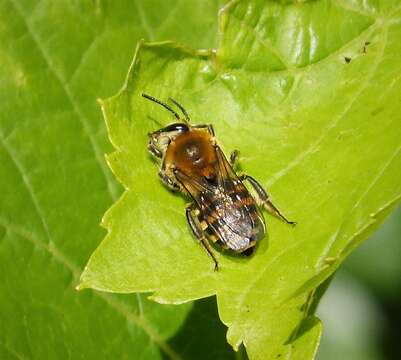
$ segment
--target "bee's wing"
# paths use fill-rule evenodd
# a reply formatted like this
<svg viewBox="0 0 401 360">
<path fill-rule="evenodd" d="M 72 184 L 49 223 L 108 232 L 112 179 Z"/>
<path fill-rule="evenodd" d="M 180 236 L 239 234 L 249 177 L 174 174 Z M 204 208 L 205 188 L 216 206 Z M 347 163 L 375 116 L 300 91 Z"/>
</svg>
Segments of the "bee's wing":
<svg viewBox="0 0 401 360">
<path fill-rule="evenodd" d="M 217 180 L 219 186 L 226 191 L 230 192 L 236 190 L 231 187 L 236 186 L 238 191 L 240 189 L 244 189 L 246 192 L 246 189 L 228 161 L 220 147 L 216 145 L 216 152 L 217 162 L 216 166 Z"/>
<path fill-rule="evenodd" d="M 177 180 L 178 180 L 192 198 L 198 203 L 200 202 L 200 194 L 208 194 L 213 195 L 213 188 L 206 180 L 198 179 L 189 176 L 182 171 L 178 170 L 175 175 Z"/>
<path fill-rule="evenodd" d="M 244 185 L 235 173 L 219 147 L 216 147 L 216 155 L 217 159 L 215 171 L 217 179 L 212 183 L 206 179 L 191 177 L 180 171 L 176 171 L 176 178 L 182 185 L 197 204 L 202 213 L 203 218 L 207 221 L 210 227 L 214 232 L 221 243 L 232 250 L 240 252 L 248 248 L 253 240 L 251 240 L 255 224 L 254 220 L 250 217 L 248 205 L 236 204 L 235 202 L 248 197 L 249 193 Z"/>
<path fill-rule="evenodd" d="M 249 245 L 249 239 L 254 235 L 254 231 L 264 229 L 264 221 L 259 209 L 254 199 L 249 192 L 228 161 L 220 148 L 216 146 L 218 181 L 220 188 L 227 200 L 222 203 L 224 215 L 217 219 L 220 226 L 215 227 L 215 231 L 219 234 L 219 239 L 231 249 L 236 251 L 243 250 Z"/>
</svg>

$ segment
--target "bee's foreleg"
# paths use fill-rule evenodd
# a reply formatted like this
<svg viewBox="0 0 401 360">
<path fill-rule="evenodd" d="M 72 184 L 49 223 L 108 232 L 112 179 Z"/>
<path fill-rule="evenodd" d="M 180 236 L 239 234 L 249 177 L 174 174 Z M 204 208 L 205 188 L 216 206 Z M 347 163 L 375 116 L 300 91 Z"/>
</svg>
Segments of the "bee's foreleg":
<svg viewBox="0 0 401 360">
<path fill-rule="evenodd" d="M 149 145 L 148 144 L 148 149 L 151 154 L 156 157 L 161 159 L 162 157 L 162 152 L 156 147 Z"/>
<path fill-rule="evenodd" d="M 296 225 L 296 222 L 290 221 L 288 220 L 270 200 L 268 195 L 261 185 L 252 177 L 248 175 L 245 174 L 240 176 L 240 180 L 247 180 L 252 187 L 255 191 L 258 199 L 263 206 L 270 212 L 276 216 L 280 218 L 287 223 L 291 225 Z"/>
<path fill-rule="evenodd" d="M 154 138 L 150 136 L 147 147 L 149 152 L 154 156 L 160 159 L 162 158 L 163 154 L 162 152 L 156 144 L 153 139 Z"/>
<path fill-rule="evenodd" d="M 199 221 L 195 213 L 195 209 L 193 205 L 193 203 L 186 208 L 186 215 L 187 221 L 194 235 L 212 259 L 215 265 L 214 271 L 218 271 L 218 263 L 212 251 L 211 247 L 206 238 L 204 234 L 204 230 L 203 230 Z"/>
</svg>

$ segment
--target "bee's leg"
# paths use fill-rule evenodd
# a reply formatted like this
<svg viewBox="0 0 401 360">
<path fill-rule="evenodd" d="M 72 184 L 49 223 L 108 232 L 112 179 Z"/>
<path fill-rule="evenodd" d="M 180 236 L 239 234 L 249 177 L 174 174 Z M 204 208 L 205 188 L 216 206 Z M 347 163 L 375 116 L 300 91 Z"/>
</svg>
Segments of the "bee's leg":
<svg viewBox="0 0 401 360">
<path fill-rule="evenodd" d="M 153 134 L 149 134 L 149 138 L 147 147 L 149 152 L 154 156 L 160 159 L 162 158 L 162 152 L 157 145 L 154 140 Z"/>
<path fill-rule="evenodd" d="M 234 150 L 230 155 L 230 165 L 234 168 L 236 166 L 238 159 L 239 155 L 239 151 L 238 150 Z"/>
<path fill-rule="evenodd" d="M 195 213 L 196 209 L 194 208 L 193 203 L 186 208 L 186 215 L 187 221 L 194 235 L 200 243 L 204 248 L 208 254 L 212 259 L 215 265 L 214 270 L 217 271 L 218 269 L 218 263 L 212 251 L 211 247 L 206 238 L 204 234 L 204 230 L 203 230 L 197 217 Z"/>
<path fill-rule="evenodd" d="M 215 135 L 214 129 L 212 124 L 202 124 L 198 125 L 193 125 L 192 128 L 196 128 L 207 129 L 210 134 L 214 137 Z"/>
<path fill-rule="evenodd" d="M 162 171 L 159 171 L 159 176 L 162 182 L 168 186 L 171 190 L 176 191 L 180 190 L 180 186 L 178 185 L 176 181 L 167 175 L 164 170 L 160 170 Z"/>
<path fill-rule="evenodd" d="M 160 150 L 153 144 L 149 143 L 148 146 L 148 151 L 154 156 L 160 159 L 162 158 L 162 154 L 161 150 Z"/>
<path fill-rule="evenodd" d="M 276 208 L 270 200 L 269 197 L 266 192 L 263 188 L 255 179 L 248 175 L 245 174 L 240 176 L 241 181 L 242 180 L 247 180 L 256 192 L 258 198 L 265 208 L 276 216 L 280 218 L 287 223 L 291 225 L 296 225 L 296 222 L 290 221 Z"/>
</svg>

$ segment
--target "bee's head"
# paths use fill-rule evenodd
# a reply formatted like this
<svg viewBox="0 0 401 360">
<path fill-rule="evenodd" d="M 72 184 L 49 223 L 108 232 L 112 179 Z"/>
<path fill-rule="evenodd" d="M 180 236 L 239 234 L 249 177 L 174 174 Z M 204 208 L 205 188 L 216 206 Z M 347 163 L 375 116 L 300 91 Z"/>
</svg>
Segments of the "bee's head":
<svg viewBox="0 0 401 360">
<path fill-rule="evenodd" d="M 169 143 L 181 134 L 189 131 L 189 126 L 185 123 L 174 123 L 167 126 L 152 133 L 148 133 L 149 139 L 149 143 L 156 144 L 161 150 L 165 151 Z"/>
<path fill-rule="evenodd" d="M 164 153 L 167 149 L 168 144 L 173 140 L 179 135 L 188 132 L 190 129 L 189 121 L 189 117 L 185 109 L 177 102 L 173 99 L 169 98 L 170 101 L 180 109 L 184 116 L 183 120 L 174 109 L 165 103 L 157 99 L 152 96 L 146 94 L 142 94 L 143 97 L 158 104 L 162 106 L 166 109 L 173 114 L 177 121 L 177 122 L 171 124 L 152 133 L 148 134 L 149 138 L 148 146 L 150 150 L 155 150 Z M 156 145 L 157 149 L 154 149 Z"/>
</svg>

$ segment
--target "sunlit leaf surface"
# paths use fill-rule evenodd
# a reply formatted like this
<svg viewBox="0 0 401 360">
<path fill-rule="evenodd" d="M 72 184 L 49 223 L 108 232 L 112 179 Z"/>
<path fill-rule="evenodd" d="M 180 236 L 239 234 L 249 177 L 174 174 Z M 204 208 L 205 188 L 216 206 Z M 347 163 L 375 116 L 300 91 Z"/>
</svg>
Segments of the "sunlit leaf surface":
<svg viewBox="0 0 401 360">
<path fill-rule="evenodd" d="M 116 150 L 108 156 L 109 165 L 127 191 L 106 214 L 102 223 L 110 232 L 92 256 L 81 278 L 81 286 L 113 292 L 153 292 L 153 300 L 165 303 L 179 303 L 216 294 L 221 320 L 229 327 L 228 340 L 235 348 L 243 341 L 251 359 L 308 359 L 313 357 L 322 327 L 313 314 L 322 289 L 315 291 L 335 270 L 347 254 L 371 233 L 399 201 L 401 194 L 401 130 L 400 99 L 401 8 L 398 1 L 255 1 L 232 1 L 220 14 L 219 44 L 216 51 L 196 51 L 173 43 L 143 44 L 139 46 L 125 85 L 120 93 L 102 103 L 110 138 Z M 216 252 L 221 268 L 219 272 L 213 272 L 213 264 L 189 233 L 184 216 L 185 199 L 168 191 L 158 180 L 157 167 L 146 151 L 147 133 L 158 128 L 156 121 L 165 125 L 173 120 L 163 108 L 141 98 L 142 91 L 164 100 L 171 96 L 186 107 L 194 123 L 214 123 L 218 141 L 226 153 L 239 148 L 241 168 L 261 182 L 269 191 L 273 200 L 288 217 L 299 222 L 295 229 L 266 214 L 269 236 L 262 241 L 253 258 L 243 259 Z"/>
</svg>

